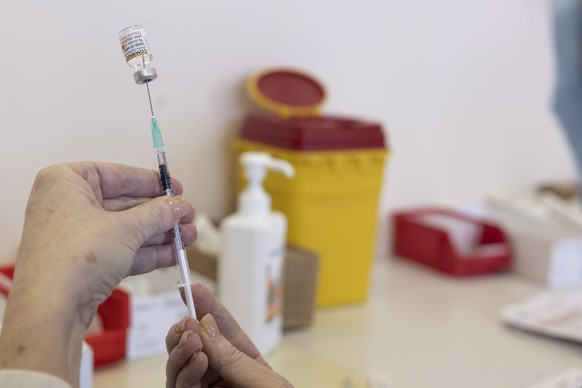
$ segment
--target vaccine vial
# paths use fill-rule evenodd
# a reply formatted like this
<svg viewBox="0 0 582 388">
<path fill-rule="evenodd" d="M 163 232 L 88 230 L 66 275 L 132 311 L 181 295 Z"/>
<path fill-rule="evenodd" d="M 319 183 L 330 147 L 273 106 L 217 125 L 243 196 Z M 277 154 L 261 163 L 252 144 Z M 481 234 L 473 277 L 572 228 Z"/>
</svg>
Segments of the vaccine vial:
<svg viewBox="0 0 582 388">
<path fill-rule="evenodd" d="M 144 29 L 139 25 L 133 25 L 123 29 L 118 35 L 119 40 L 127 65 L 136 69 L 143 68 L 149 65 L 153 59 L 148 39 Z"/>
<path fill-rule="evenodd" d="M 156 71 L 151 65 L 153 57 L 148 39 L 144 28 L 139 25 L 131 25 L 119 32 L 118 37 L 125 60 L 128 65 L 136 70 L 134 77 L 136 83 L 140 84 L 152 81 L 157 77 Z"/>
</svg>

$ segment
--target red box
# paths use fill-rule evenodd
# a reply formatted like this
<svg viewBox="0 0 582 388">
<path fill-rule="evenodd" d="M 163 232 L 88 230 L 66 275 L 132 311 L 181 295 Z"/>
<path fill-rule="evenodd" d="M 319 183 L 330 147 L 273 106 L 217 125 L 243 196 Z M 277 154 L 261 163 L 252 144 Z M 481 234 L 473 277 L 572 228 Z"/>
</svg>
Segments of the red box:
<svg viewBox="0 0 582 388">
<path fill-rule="evenodd" d="M 121 289 L 114 289 L 112 293 L 98 308 L 98 313 L 101 318 L 103 324 L 104 332 L 98 335 L 87 336 L 85 340 L 91 347 L 93 351 L 94 366 L 106 365 L 123 359 L 125 355 L 127 328 L 128 329 L 130 323 L 129 294 Z M 13 278 L 14 266 L 0 267 L 0 293 L 8 296 L 10 286 L 6 280 Z"/>
<path fill-rule="evenodd" d="M 114 289 L 112 293 L 98 308 L 98 313 L 102 320 L 103 324 L 104 332 L 98 335 L 86 336 L 85 341 L 93 348 L 94 354 L 94 366 L 109 364 L 120 360 L 125 357 L 126 341 L 127 331 L 130 324 L 129 299 L 129 294 L 121 289 Z"/>
<path fill-rule="evenodd" d="M 396 212 L 392 215 L 393 235 L 393 253 L 397 256 L 410 259 L 449 274 L 457 276 L 466 276 L 490 273 L 508 269 L 511 261 L 511 247 L 502 229 L 498 226 L 483 219 L 468 215 L 458 211 L 441 208 L 422 208 Z"/>
</svg>

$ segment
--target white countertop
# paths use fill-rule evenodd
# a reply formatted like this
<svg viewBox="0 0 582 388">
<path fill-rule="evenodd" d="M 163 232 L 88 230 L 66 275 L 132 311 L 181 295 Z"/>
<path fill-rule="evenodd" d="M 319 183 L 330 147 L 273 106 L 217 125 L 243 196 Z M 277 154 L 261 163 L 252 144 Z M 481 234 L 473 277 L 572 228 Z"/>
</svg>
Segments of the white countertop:
<svg viewBox="0 0 582 388">
<path fill-rule="evenodd" d="M 456 388 L 484 388 L 523 387 L 541 377 L 582 364 L 582 346 L 576 346 L 535 336 L 507 328 L 500 322 L 499 313 L 502 306 L 522 301 L 542 290 L 541 285 L 530 283 L 509 274 L 501 274 L 469 278 L 451 278 L 411 262 L 378 258 L 374 264 L 370 295 L 368 301 L 364 303 L 321 308 L 316 311 L 314 322 L 308 328 L 287 332 L 281 346 L 267 358 L 274 369 L 285 376 L 298 387 L 338 387 L 415 388 L 419 387 Z M 117 387 L 165 387 L 165 355 L 142 360 L 122 363 L 100 369 L 95 372 L 94 388 Z M 376 381 L 376 385 L 365 385 L 367 381 Z"/>
</svg>

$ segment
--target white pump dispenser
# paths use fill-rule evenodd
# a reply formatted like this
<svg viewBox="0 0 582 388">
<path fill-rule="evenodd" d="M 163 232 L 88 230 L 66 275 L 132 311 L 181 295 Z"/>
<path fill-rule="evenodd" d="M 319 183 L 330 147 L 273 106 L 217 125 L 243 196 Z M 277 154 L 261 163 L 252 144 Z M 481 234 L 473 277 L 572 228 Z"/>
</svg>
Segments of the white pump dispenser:
<svg viewBox="0 0 582 388">
<path fill-rule="evenodd" d="M 271 198 L 261 185 L 268 169 L 284 173 L 288 178 L 294 174 L 293 167 L 288 162 L 271 157 L 267 152 L 244 152 L 240 157 L 248 184 L 244 191 L 239 195 L 237 212 L 225 218 L 220 225 L 222 243 L 220 252 L 218 278 L 218 295 L 220 299 L 255 343 L 263 355 L 274 349 L 280 341 L 282 332 L 282 269 L 285 250 L 287 223 L 285 216 L 281 213 L 271 211 Z"/>
<path fill-rule="evenodd" d="M 266 176 L 266 169 L 268 169 L 282 172 L 288 178 L 292 176 L 294 172 L 293 168 L 288 162 L 271 157 L 268 153 L 258 152 L 247 152 L 240 155 L 240 161 L 244 167 L 245 174 L 248 184 L 244 192 L 239 195 L 238 206 L 239 212 L 244 215 L 252 217 L 264 217 L 268 215 L 271 210 L 271 198 L 263 188 L 262 183 Z"/>
</svg>

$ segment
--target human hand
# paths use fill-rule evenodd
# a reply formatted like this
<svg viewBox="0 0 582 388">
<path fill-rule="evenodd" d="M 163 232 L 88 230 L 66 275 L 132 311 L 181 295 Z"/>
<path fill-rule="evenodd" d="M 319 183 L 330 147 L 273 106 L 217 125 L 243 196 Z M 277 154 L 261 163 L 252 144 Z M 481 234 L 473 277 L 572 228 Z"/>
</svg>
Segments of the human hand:
<svg viewBox="0 0 582 388">
<path fill-rule="evenodd" d="M 17 265 L 16 284 L 20 272 L 43 274 L 60 273 L 60 283 L 67 287 L 76 286 L 76 291 L 92 304 L 100 304 L 125 276 L 147 272 L 174 264 L 172 244 L 167 231 L 180 221 L 185 244 L 190 245 L 196 238 L 196 229 L 191 223 L 194 217 L 194 209 L 181 197 L 162 197 L 157 172 L 122 165 L 88 162 L 56 165 L 40 171 L 33 186 L 26 211 L 26 218 Z M 182 186 L 174 180 L 176 194 L 181 194 Z M 54 278 L 49 279 L 54 286 Z"/>
<path fill-rule="evenodd" d="M 39 172 L 34 183 L 29 199 L 14 279 L 6 312 L 0 346 L 0 366 L 47 371 L 74 383 L 78 377 L 78 363 L 83 335 L 97 308 L 125 276 L 142 273 L 174 264 L 172 244 L 167 231 L 180 221 L 185 244 L 190 245 L 196 238 L 196 229 L 191 223 L 194 217 L 194 209 L 182 197 L 162 197 L 157 171 L 113 164 L 83 162 L 51 166 Z M 176 194 L 181 194 L 182 186 L 174 180 Z"/>
<path fill-rule="evenodd" d="M 186 318 L 171 327 L 165 339 L 169 356 L 166 368 L 166 388 L 254 387 L 293 387 L 286 379 L 272 370 L 251 340 L 228 311 L 212 294 L 206 287 L 196 283 L 191 289 L 198 313 L 201 318 L 199 324 L 194 319 Z"/>
</svg>

